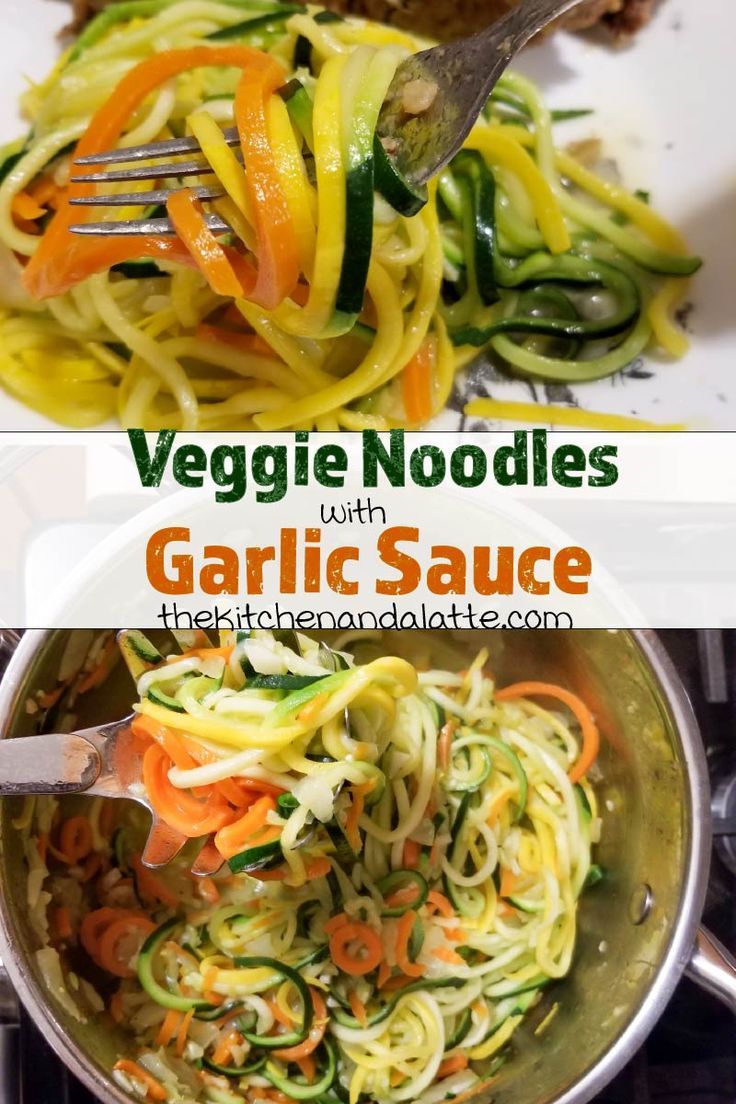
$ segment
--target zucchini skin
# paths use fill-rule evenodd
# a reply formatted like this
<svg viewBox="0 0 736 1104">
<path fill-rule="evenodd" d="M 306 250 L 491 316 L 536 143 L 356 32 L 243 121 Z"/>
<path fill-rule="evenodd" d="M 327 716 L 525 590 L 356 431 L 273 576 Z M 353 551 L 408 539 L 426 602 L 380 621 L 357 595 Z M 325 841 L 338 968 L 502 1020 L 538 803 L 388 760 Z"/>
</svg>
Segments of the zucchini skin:
<svg viewBox="0 0 736 1104">
<path fill-rule="evenodd" d="M 203 999 L 192 998 L 173 993 L 162 986 L 155 978 L 153 970 L 156 953 L 162 944 L 182 921 L 176 917 L 163 924 L 148 936 L 139 952 L 137 968 L 138 978 L 142 986 L 154 1002 L 164 1007 L 186 1012 L 191 1010 L 200 1011 L 210 1011 L 217 1007 Z"/>
<path fill-rule="evenodd" d="M 373 240 L 373 201 L 374 175 L 373 158 L 371 157 L 350 169 L 346 176 L 346 227 L 343 258 L 335 304 L 337 314 L 356 315 L 362 312 Z"/>
<path fill-rule="evenodd" d="M 488 307 L 500 299 L 495 272 L 496 236 L 495 215 L 495 178 L 486 165 L 481 155 L 475 151 L 461 151 L 452 161 L 453 172 L 459 175 L 466 181 L 469 191 L 471 207 L 468 216 L 472 222 L 473 254 L 472 275 L 474 284 L 481 302 Z"/>
<path fill-rule="evenodd" d="M 367 1026 L 372 1027 L 382 1022 L 390 1016 L 399 1000 L 409 993 L 438 988 L 459 988 L 465 984 L 465 980 L 458 978 L 444 978 L 430 979 L 422 978 L 405 986 L 394 994 L 384 1007 L 367 1016 Z M 333 1014 L 340 1024 L 352 1028 L 359 1029 L 363 1026 L 357 1019 L 339 1006 L 333 1009 Z"/>
<path fill-rule="evenodd" d="M 208 41 L 228 41 L 246 38 L 256 31 L 262 31 L 282 23 L 292 15 L 302 10 L 300 6 L 293 5 L 283 5 L 271 13 L 266 13 L 230 26 L 222 28 L 206 36 Z"/>
<path fill-rule="evenodd" d="M 373 150 L 375 169 L 375 189 L 400 215 L 411 217 L 417 214 L 428 202 L 428 191 L 425 185 L 415 186 L 404 176 L 385 148 L 377 133 L 374 137 Z"/>
<path fill-rule="evenodd" d="M 399 917 L 411 909 L 416 910 L 423 906 L 427 899 L 429 891 L 429 886 L 425 878 L 417 871 L 410 869 L 401 869 L 393 871 L 377 882 L 376 886 L 384 898 L 403 883 L 414 883 L 419 891 L 415 900 L 403 905 L 395 907 L 386 907 L 380 911 L 382 917 Z"/>
<path fill-rule="evenodd" d="M 281 1075 L 275 1067 L 269 1062 L 263 1071 L 263 1075 L 280 1091 L 284 1093 L 293 1100 L 310 1100 L 320 1097 L 332 1087 L 337 1074 L 337 1049 L 330 1037 L 326 1036 L 323 1042 L 322 1046 L 327 1055 L 327 1066 L 324 1073 L 311 1084 L 304 1084 L 290 1079 Z"/>
<path fill-rule="evenodd" d="M 269 865 L 277 865 L 282 856 L 280 840 L 276 839 L 270 842 L 248 848 L 227 860 L 231 873 L 246 873 L 259 870 Z"/>
<path fill-rule="evenodd" d="M 314 1014 L 314 1007 L 308 985 L 296 970 L 276 960 L 258 955 L 257 957 L 238 957 L 234 959 L 235 966 L 241 968 L 257 968 L 264 967 L 272 969 L 283 979 L 291 981 L 299 993 L 303 1008 L 302 1024 L 297 1030 L 276 1036 L 262 1036 L 249 1032 L 243 1032 L 244 1038 L 254 1046 L 270 1049 L 288 1048 L 299 1045 L 308 1035 L 312 1026 Z"/>
</svg>

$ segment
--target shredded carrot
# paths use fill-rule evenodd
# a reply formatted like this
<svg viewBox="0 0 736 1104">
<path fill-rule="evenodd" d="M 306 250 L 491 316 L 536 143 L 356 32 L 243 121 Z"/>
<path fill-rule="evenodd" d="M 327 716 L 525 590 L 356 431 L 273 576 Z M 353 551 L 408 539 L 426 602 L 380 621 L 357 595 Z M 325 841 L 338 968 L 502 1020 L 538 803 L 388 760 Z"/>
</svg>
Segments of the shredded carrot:
<svg viewBox="0 0 736 1104">
<path fill-rule="evenodd" d="M 326 691 L 318 694 L 305 705 L 297 715 L 298 721 L 306 726 L 310 726 L 323 708 L 329 699 L 329 695 Z"/>
<path fill-rule="evenodd" d="M 512 896 L 519 880 L 516 874 L 508 867 L 503 867 L 501 877 L 499 892 L 499 897 L 506 898 Z"/>
<path fill-rule="evenodd" d="M 162 1047 L 166 1047 L 178 1032 L 183 1017 L 181 1012 L 171 1008 L 167 1013 L 155 1038 L 156 1045 Z"/>
<path fill-rule="evenodd" d="M 319 990 L 309 987 L 314 1007 L 314 1026 L 305 1040 L 293 1047 L 276 1049 L 271 1052 L 273 1056 L 284 1062 L 299 1061 L 309 1056 L 317 1049 L 325 1035 L 329 1017 L 325 1002 Z"/>
<path fill-rule="evenodd" d="M 264 997 L 265 1002 L 268 1006 L 277 1022 L 288 1028 L 292 1027 L 293 1022 L 276 1001 L 272 998 Z"/>
<path fill-rule="evenodd" d="M 21 191 L 14 196 L 11 207 L 11 211 L 14 216 L 28 222 L 34 222 L 40 219 L 46 215 L 46 209 L 40 205 L 27 191 Z"/>
<path fill-rule="evenodd" d="M 405 1074 L 399 1070 L 394 1068 L 391 1071 L 389 1080 L 392 1087 L 395 1087 L 401 1084 L 405 1079 Z"/>
<path fill-rule="evenodd" d="M 38 701 L 40 706 L 44 709 L 50 709 L 61 697 L 65 689 L 65 684 L 60 684 L 55 690 L 44 692 L 38 695 Z"/>
<path fill-rule="evenodd" d="M 452 740 L 457 724 L 454 720 L 450 720 L 441 729 L 438 740 L 438 766 L 444 773 L 448 772 L 450 765 Z"/>
<path fill-rule="evenodd" d="M 140 933 L 140 945 L 151 932 L 155 930 L 156 926 L 147 916 L 130 914 L 124 917 L 112 921 L 100 935 L 97 950 L 96 961 L 106 970 L 110 973 L 121 978 L 135 977 L 135 970 L 119 957 L 118 950 L 120 942 L 132 933 L 136 931 Z M 125 958 L 131 958 L 129 953 Z"/>
<path fill-rule="evenodd" d="M 247 333 L 224 329 L 213 325 L 200 324 L 195 331 L 196 337 L 201 340 L 223 344 L 243 352 L 274 359 L 275 355 L 273 350 L 260 336 L 254 333 Z M 241 315 L 240 320 L 242 325 L 243 319 Z"/>
<path fill-rule="evenodd" d="M 215 983 L 220 969 L 214 965 L 207 968 L 204 972 L 202 976 L 203 985 L 204 989 L 211 989 Z"/>
<path fill-rule="evenodd" d="M 61 828 L 59 838 L 61 849 L 70 863 L 76 863 L 83 859 L 93 850 L 93 836 L 92 827 L 88 818 L 84 816 L 75 816 L 64 821 Z"/>
<path fill-rule="evenodd" d="M 68 907 L 64 905 L 60 905 L 54 911 L 52 921 L 53 931 L 56 939 L 61 940 L 67 940 L 71 938 L 73 934 L 70 911 Z"/>
<path fill-rule="evenodd" d="M 363 1028 L 367 1027 L 368 1023 L 366 1008 L 364 1004 L 360 999 L 355 991 L 351 990 L 349 994 L 349 1003 L 355 1019 L 360 1023 Z"/>
<path fill-rule="evenodd" d="M 383 950 L 381 940 L 377 933 L 365 923 L 351 920 L 330 933 L 330 948 L 333 961 L 337 967 L 352 976 L 361 976 L 370 972 L 378 966 L 383 956 Z M 358 945 L 360 952 L 351 951 L 349 947 Z"/>
<path fill-rule="evenodd" d="M 444 1059 L 440 1065 L 437 1072 L 437 1078 L 442 1079 L 447 1077 L 452 1074 L 459 1072 L 467 1068 L 468 1064 L 468 1057 L 463 1054 L 457 1054 Z"/>
<path fill-rule="evenodd" d="M 119 1059 L 112 1068 L 124 1072 L 142 1083 L 147 1091 L 147 1099 L 155 1101 L 164 1101 L 168 1098 L 166 1091 L 161 1083 L 155 1078 L 142 1066 L 130 1059 Z"/>
<path fill-rule="evenodd" d="M 412 978 L 402 975 L 396 975 L 387 979 L 381 988 L 386 992 L 392 992 L 403 988 L 412 983 Z"/>
<path fill-rule="evenodd" d="M 325 923 L 324 928 L 325 932 L 328 936 L 349 922 L 349 918 L 346 912 L 341 912 L 332 917 Z"/>
<path fill-rule="evenodd" d="M 131 860 L 136 877 L 137 887 L 145 901 L 158 901 L 172 908 L 178 908 L 180 904 L 179 898 L 154 872 L 143 864 L 141 856 L 136 854 Z"/>
<path fill-rule="evenodd" d="M 232 1047 L 242 1041 L 242 1037 L 237 1030 L 233 1029 L 225 1034 L 220 1040 L 213 1053 L 212 1059 L 215 1064 L 224 1066 L 229 1064 L 232 1060 Z"/>
<path fill-rule="evenodd" d="M 205 877 L 198 880 L 198 885 L 197 887 L 199 895 L 206 901 L 211 904 L 215 904 L 221 898 L 216 884 L 211 877 Z"/>
<path fill-rule="evenodd" d="M 387 962 L 384 959 L 379 966 L 377 977 L 377 987 L 380 989 L 384 988 L 388 983 L 391 976 L 391 968 Z"/>
<path fill-rule="evenodd" d="M 217 831 L 232 821 L 234 814 L 230 807 L 216 798 L 211 798 L 204 803 L 183 790 L 173 786 L 168 777 L 172 764 L 170 756 L 157 743 L 149 747 L 143 756 L 143 781 L 147 795 L 156 813 L 173 829 L 188 837 L 198 837 Z"/>
<path fill-rule="evenodd" d="M 316 1064 L 314 1059 L 310 1054 L 301 1058 L 295 1060 L 296 1063 L 308 1084 L 310 1084 L 315 1080 L 316 1072 Z"/>
<path fill-rule="evenodd" d="M 37 848 L 39 856 L 44 865 L 46 864 L 49 841 L 47 833 L 39 833 L 37 840 Z"/>
<path fill-rule="evenodd" d="M 270 842 L 280 835 L 280 829 L 274 825 L 270 831 L 267 822 L 268 814 L 277 808 L 274 799 L 270 794 L 265 794 L 252 804 L 245 814 L 226 825 L 221 826 L 215 836 L 215 844 L 223 858 L 228 859 L 243 851 L 256 834 L 264 830 L 269 838 L 258 841 L 263 843 Z"/>
<path fill-rule="evenodd" d="M 440 913 L 444 918 L 454 918 L 456 914 L 450 901 L 445 895 L 436 890 L 432 890 L 428 893 L 427 902 L 427 908 Z"/>
<path fill-rule="evenodd" d="M 432 951 L 433 956 L 439 960 L 448 963 L 456 965 L 460 965 L 464 964 L 463 958 L 449 947 L 439 946 Z"/>
<path fill-rule="evenodd" d="M 176 1054 L 182 1058 L 186 1045 L 188 1031 L 194 1015 L 194 1010 L 192 1007 L 184 1016 L 177 1032 L 176 1045 Z"/>
<path fill-rule="evenodd" d="M 119 652 L 116 639 L 114 635 L 109 638 L 97 663 L 77 685 L 77 694 L 83 694 L 103 683 L 109 674 L 112 667 L 119 657 Z"/>
<path fill-rule="evenodd" d="M 86 883 L 92 880 L 101 870 L 103 863 L 103 856 L 98 852 L 92 852 L 85 861 L 82 871 L 81 882 Z"/>
<path fill-rule="evenodd" d="M 412 884 L 395 891 L 385 898 L 386 905 L 390 908 L 398 908 L 404 906 L 411 906 L 417 899 L 420 894 L 419 886 Z"/>
<path fill-rule="evenodd" d="M 356 854 L 360 852 L 361 846 L 361 839 L 359 829 L 359 822 L 364 810 L 366 788 L 361 785 L 355 785 L 352 791 L 352 799 L 346 815 L 345 830 L 346 837 L 351 847 Z"/>
<path fill-rule="evenodd" d="M 404 844 L 403 853 L 403 866 L 409 869 L 417 869 L 421 855 L 421 847 L 415 840 L 407 839 Z"/>
<path fill-rule="evenodd" d="M 111 1016 L 114 1022 L 118 1024 L 123 1023 L 124 1014 L 122 1006 L 122 992 L 118 989 L 110 999 L 108 1007 Z"/>
<path fill-rule="evenodd" d="M 431 417 L 433 406 L 433 376 L 436 359 L 436 341 L 432 336 L 425 340 L 412 358 L 402 370 L 402 395 L 406 417 L 410 423 L 424 423 Z"/>
<path fill-rule="evenodd" d="M 417 919 L 417 913 L 413 910 L 408 910 L 399 918 L 397 928 L 396 961 L 399 968 L 406 975 L 410 977 L 422 977 L 427 969 L 424 965 L 412 961 L 409 957 L 409 943 L 413 927 Z"/>
<path fill-rule="evenodd" d="M 508 701 L 526 697 L 539 696 L 550 697 L 560 701 L 568 707 L 577 719 L 581 729 L 583 744 L 580 756 L 569 772 L 570 781 L 576 783 L 585 775 L 597 758 L 600 746 L 600 735 L 592 715 L 586 704 L 575 694 L 564 688 L 552 683 L 530 681 L 514 684 L 497 691 L 495 695 L 497 701 Z"/>
</svg>

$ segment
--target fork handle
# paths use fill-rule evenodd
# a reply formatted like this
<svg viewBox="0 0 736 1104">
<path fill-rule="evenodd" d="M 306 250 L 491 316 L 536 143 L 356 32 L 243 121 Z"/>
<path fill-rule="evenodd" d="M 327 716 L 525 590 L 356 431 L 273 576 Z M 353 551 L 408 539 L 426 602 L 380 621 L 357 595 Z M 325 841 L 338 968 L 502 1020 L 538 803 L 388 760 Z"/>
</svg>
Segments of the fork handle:
<svg viewBox="0 0 736 1104">
<path fill-rule="evenodd" d="M 0 740 L 0 796 L 56 794 L 66 794 L 84 791 L 96 781 L 101 769 L 100 757 L 95 747 L 80 735 L 72 734 L 52 734 Z"/>
<path fill-rule="evenodd" d="M 515 38 L 515 48 L 518 48 L 552 22 L 583 2 L 583 0 L 524 0 L 521 4 L 515 7 L 505 16 L 503 21 L 507 24 L 509 34 Z M 500 23 L 492 24 L 488 31 L 497 33 Z"/>
</svg>

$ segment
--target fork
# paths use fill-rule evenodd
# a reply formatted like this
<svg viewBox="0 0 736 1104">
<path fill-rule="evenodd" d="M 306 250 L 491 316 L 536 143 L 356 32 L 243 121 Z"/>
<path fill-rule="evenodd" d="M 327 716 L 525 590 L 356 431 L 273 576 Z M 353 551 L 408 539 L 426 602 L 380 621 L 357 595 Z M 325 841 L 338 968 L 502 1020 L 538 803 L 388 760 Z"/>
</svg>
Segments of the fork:
<svg viewBox="0 0 736 1104">
<path fill-rule="evenodd" d="M 144 866 L 157 869 L 172 861 L 188 841 L 188 837 L 174 830 L 157 816 L 146 796 L 142 781 L 142 750 L 131 729 L 132 715 L 118 721 L 70 733 L 53 733 L 0 741 L 0 797 L 23 795 L 80 795 L 132 800 L 148 809 L 152 817 L 152 823 L 142 855 Z M 224 862 L 211 837 L 203 845 L 191 868 L 192 874 L 203 877 L 215 873 Z"/>
<path fill-rule="evenodd" d="M 486 103 L 490 93 L 513 58 L 539 31 L 585 0 L 525 0 L 485 31 L 408 56 L 398 67 L 379 116 L 377 134 L 402 175 L 413 185 L 424 184 L 450 161 L 460 148 Z M 207 175 L 212 171 L 204 161 L 195 157 L 202 152 L 195 138 L 181 138 L 98 153 L 75 160 L 76 166 L 101 166 L 105 168 L 72 176 L 72 184 L 104 185 Z M 84 222 L 70 226 L 73 233 L 89 235 L 171 235 L 176 231 L 168 218 L 152 217 L 102 222 Z M 117 207 L 165 204 L 173 189 L 159 189 L 120 194 L 102 193 L 72 197 L 69 203 L 82 207 Z M 417 83 L 430 90 L 431 102 L 418 114 L 407 113 L 404 96 L 408 85 Z M 222 198 L 224 194 L 217 183 L 199 185 L 193 190 L 202 202 Z M 217 213 L 206 213 L 208 228 L 215 233 L 227 233 L 232 228 Z M 223 131 L 229 146 L 240 145 L 236 127 Z M 166 163 L 150 163 L 158 158 L 170 158 Z M 179 157 L 189 157 L 182 161 L 170 160 Z"/>
</svg>

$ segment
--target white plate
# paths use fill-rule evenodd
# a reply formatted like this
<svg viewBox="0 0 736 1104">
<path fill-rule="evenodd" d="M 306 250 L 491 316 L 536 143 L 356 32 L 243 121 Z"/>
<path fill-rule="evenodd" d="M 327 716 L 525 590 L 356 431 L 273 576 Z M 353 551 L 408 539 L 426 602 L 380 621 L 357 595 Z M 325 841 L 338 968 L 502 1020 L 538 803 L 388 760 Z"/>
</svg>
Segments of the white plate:
<svg viewBox="0 0 736 1104">
<path fill-rule="evenodd" d="M 594 107 L 595 117 L 559 128 L 560 142 L 590 133 L 604 138 L 606 153 L 617 161 L 628 186 L 652 191 L 655 207 L 682 228 L 691 246 L 707 263 L 691 288 L 693 308 L 689 321 L 694 343 L 689 356 L 678 365 L 646 359 L 634 377 L 624 375 L 573 389 L 576 400 L 587 409 L 635 415 L 658 422 L 681 422 L 700 429 L 736 429 L 736 311 L 732 302 L 736 280 L 736 140 L 734 135 L 732 99 L 736 10 L 733 0 L 662 0 L 653 23 L 627 48 L 613 48 L 600 36 L 558 36 L 528 51 L 519 65 L 539 82 L 553 107 Z M 68 5 L 62 0 L 3 0 L 3 64 L 0 68 L 0 140 L 23 132 L 14 106 L 27 79 L 40 79 L 48 72 L 59 50 L 55 35 L 68 18 Z M 469 382 L 473 393 L 508 399 L 545 398 L 544 386 L 475 377 Z M 0 429 L 50 428 L 49 421 L 0 393 Z M 460 413 L 449 410 L 438 420 L 438 428 L 458 428 Z M 458 395 L 452 405 L 462 407 Z"/>
</svg>

